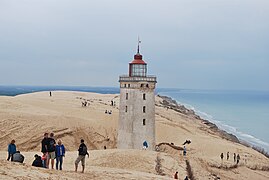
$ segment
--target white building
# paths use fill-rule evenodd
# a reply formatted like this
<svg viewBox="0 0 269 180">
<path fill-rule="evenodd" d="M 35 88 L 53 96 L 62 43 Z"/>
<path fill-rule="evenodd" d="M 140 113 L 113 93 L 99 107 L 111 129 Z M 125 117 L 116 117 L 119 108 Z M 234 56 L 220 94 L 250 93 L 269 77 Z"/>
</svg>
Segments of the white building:
<svg viewBox="0 0 269 180">
<path fill-rule="evenodd" d="M 120 87 L 120 95 L 119 114 L 118 137 L 118 142 L 117 147 L 121 149 L 142 149 L 144 140 L 148 142 L 149 149 L 154 150 L 155 146 L 155 94 L 156 76 L 147 76 L 147 64 L 142 60 L 142 56 L 139 52 L 139 44 L 138 46 L 138 50 L 136 55 L 134 55 L 134 60 L 129 63 L 129 75 L 124 75 L 119 77 Z"/>
</svg>

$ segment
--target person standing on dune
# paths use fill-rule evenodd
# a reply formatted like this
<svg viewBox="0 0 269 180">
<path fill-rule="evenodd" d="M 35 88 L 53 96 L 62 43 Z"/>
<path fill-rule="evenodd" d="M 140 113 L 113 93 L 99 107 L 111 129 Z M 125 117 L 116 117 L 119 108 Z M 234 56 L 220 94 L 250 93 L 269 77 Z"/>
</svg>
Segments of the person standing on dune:
<svg viewBox="0 0 269 180">
<path fill-rule="evenodd" d="M 223 161 L 223 158 L 224 156 L 222 152 L 220 156 L 222 161 Z"/>
<path fill-rule="evenodd" d="M 79 151 L 79 155 L 75 162 L 75 172 L 77 172 L 79 162 L 81 161 L 82 167 L 82 173 L 84 173 L 85 165 L 85 157 L 87 154 L 89 159 L 89 153 L 87 151 L 87 147 L 84 143 L 84 141 L 85 140 L 81 139 L 81 143 L 78 150 Z"/>
<path fill-rule="evenodd" d="M 61 140 L 58 140 L 58 144 L 56 146 L 56 168 L 58 171 L 58 166 L 61 171 L 62 169 L 63 158 L 65 155 L 65 149 L 64 145 L 63 145 Z"/>
<path fill-rule="evenodd" d="M 54 160 L 56 157 L 55 150 L 56 142 L 54 138 L 54 133 L 50 133 L 50 136 L 47 141 L 47 149 L 48 153 L 47 164 L 47 168 L 49 168 L 49 163 L 51 159 L 51 168 L 54 169 Z"/>
<path fill-rule="evenodd" d="M 8 146 L 8 156 L 7 160 L 8 162 L 11 158 L 11 161 L 13 161 L 13 154 L 17 153 L 16 152 L 16 148 L 15 141 L 14 138 Z"/>
<path fill-rule="evenodd" d="M 178 173 L 177 171 L 174 175 L 174 179 L 178 179 Z"/>
<path fill-rule="evenodd" d="M 239 164 L 240 159 L 240 155 L 238 153 L 237 158 L 237 164 Z"/>
<path fill-rule="evenodd" d="M 41 152 L 43 153 L 42 158 L 43 156 L 43 167 L 46 168 L 47 166 L 47 160 L 48 156 L 47 158 L 48 154 L 47 146 L 48 142 L 48 133 L 44 133 L 44 137 L 41 143 Z"/>
<path fill-rule="evenodd" d="M 183 156 L 186 156 L 186 147 L 184 145 L 183 152 Z"/>
</svg>

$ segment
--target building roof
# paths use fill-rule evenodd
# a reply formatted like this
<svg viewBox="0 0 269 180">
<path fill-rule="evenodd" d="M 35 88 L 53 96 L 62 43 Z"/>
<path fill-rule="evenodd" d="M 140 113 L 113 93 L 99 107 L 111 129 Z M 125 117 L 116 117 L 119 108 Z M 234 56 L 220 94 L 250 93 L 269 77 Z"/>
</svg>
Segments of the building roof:
<svg viewBox="0 0 269 180">
<path fill-rule="evenodd" d="M 134 59 L 131 63 L 130 61 L 130 64 L 148 64 L 142 59 L 142 55 L 138 53 L 134 55 Z"/>
</svg>

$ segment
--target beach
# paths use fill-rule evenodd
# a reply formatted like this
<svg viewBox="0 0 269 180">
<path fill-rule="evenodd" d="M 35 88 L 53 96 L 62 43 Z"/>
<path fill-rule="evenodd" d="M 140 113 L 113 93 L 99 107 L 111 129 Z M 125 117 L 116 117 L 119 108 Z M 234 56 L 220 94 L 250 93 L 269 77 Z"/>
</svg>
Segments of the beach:
<svg viewBox="0 0 269 180">
<path fill-rule="evenodd" d="M 171 179 L 177 170 L 181 180 L 188 174 L 186 170 L 186 160 L 190 165 L 195 179 L 213 179 L 217 178 L 224 179 L 269 179 L 269 159 L 258 152 L 237 142 L 235 137 L 213 127 L 212 123 L 198 118 L 192 111 L 182 110 L 175 104 L 167 101 L 164 97 L 156 96 L 156 143 L 168 143 L 160 146 L 160 151 L 126 150 L 117 150 L 117 132 L 119 95 L 69 91 L 53 91 L 50 98 L 49 91 L 12 96 L 0 96 L 0 158 L 0 179 L 7 179 L 17 178 L 26 179 L 57 179 L 61 178 L 76 179 L 78 175 L 80 179 L 162 179 Z M 37 154 L 41 155 L 40 150 L 44 132 L 54 132 L 56 139 L 61 139 L 67 150 L 62 172 L 31 167 L 31 163 L 34 159 L 32 155 Z M 87 145 L 90 150 L 90 157 L 87 161 L 85 174 L 75 173 L 73 169 L 80 138 L 84 138 Z M 12 139 L 16 140 L 17 148 L 25 154 L 26 159 L 24 165 L 5 161 L 7 145 Z M 191 144 L 186 144 L 187 152 L 186 158 L 182 154 L 182 150 L 178 150 L 177 147 L 183 148 L 183 143 L 187 140 L 191 140 Z M 241 158 L 237 167 L 233 160 L 233 153 L 240 154 Z M 90 105 L 82 107 L 82 101 L 87 101 Z M 116 101 L 116 106 L 109 105 L 111 100 Z M 221 162 L 220 153 L 224 153 L 225 158 Z M 229 160 L 226 159 L 226 154 L 229 150 L 230 156 Z M 159 169 L 155 170 L 159 158 L 160 160 Z M 112 114 L 106 114 L 105 110 L 112 110 Z M 103 150 L 105 145 L 107 149 Z"/>
</svg>

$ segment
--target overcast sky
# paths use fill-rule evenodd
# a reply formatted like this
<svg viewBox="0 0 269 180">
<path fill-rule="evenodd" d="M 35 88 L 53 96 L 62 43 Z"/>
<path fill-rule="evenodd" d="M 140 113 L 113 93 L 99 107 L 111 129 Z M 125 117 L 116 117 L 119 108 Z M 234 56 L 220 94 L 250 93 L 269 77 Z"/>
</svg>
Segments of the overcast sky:
<svg viewBox="0 0 269 180">
<path fill-rule="evenodd" d="M 246 89 L 269 90 L 269 0 L 147 0 L 98 0 L 94 1 L 86 0 L 0 0 L 0 85 L 72 85 L 95 86 L 118 86 L 118 75 L 127 74 L 128 65 L 136 51 L 138 34 L 142 40 L 141 53 L 148 64 L 148 72 L 157 76 L 158 80 L 158 87 L 165 87 L 199 89 Z"/>
</svg>

